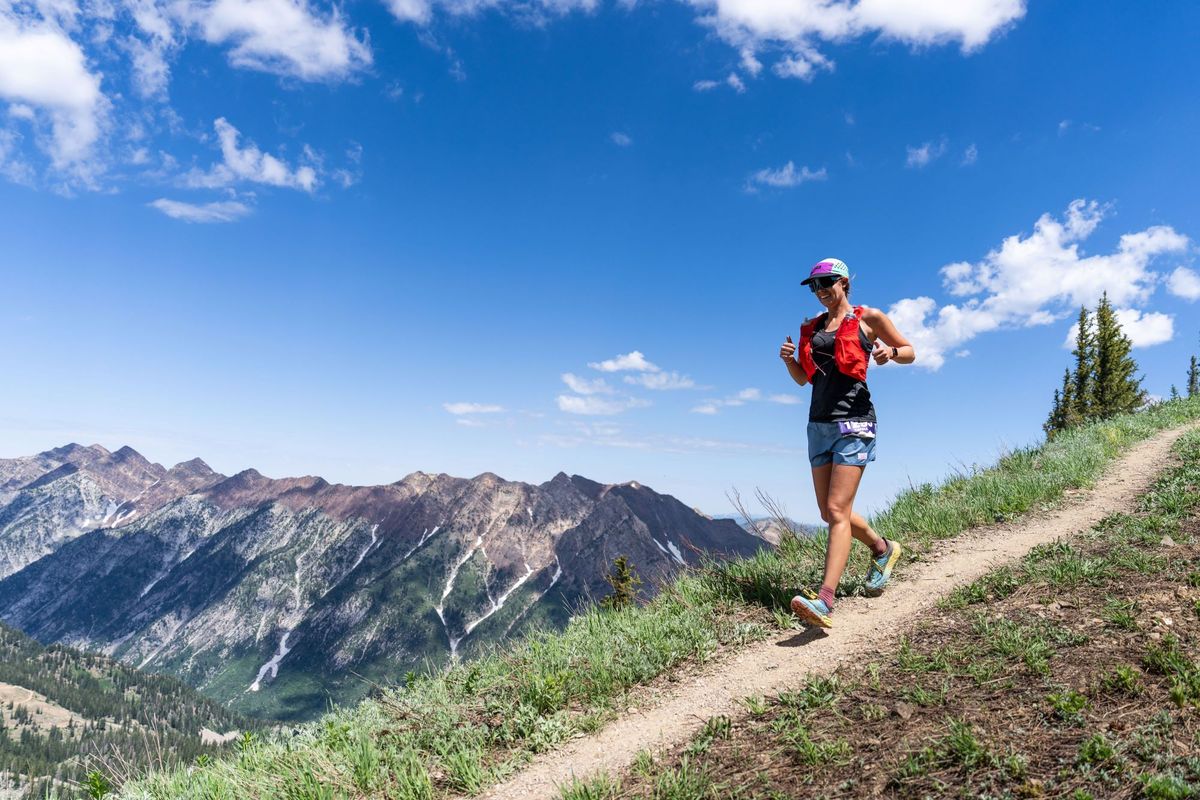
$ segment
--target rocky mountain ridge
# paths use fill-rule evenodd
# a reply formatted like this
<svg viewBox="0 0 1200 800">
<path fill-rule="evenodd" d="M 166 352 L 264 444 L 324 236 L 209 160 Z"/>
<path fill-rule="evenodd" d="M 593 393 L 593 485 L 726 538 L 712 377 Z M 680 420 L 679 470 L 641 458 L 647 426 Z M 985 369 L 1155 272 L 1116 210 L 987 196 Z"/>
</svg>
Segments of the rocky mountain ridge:
<svg viewBox="0 0 1200 800">
<path fill-rule="evenodd" d="M 0 618 L 41 640 L 98 650 L 139 668 L 172 673 L 239 710 L 260 716 L 301 717 L 366 693 L 370 681 L 394 681 L 407 672 L 469 655 L 531 625 L 562 626 L 576 607 L 608 592 L 603 577 L 616 555 L 628 555 L 646 580 L 646 592 L 707 553 L 749 555 L 764 545 L 730 520 L 712 520 L 635 482 L 608 485 L 561 473 L 540 486 L 508 481 L 488 472 L 470 479 L 417 472 L 382 486 L 343 486 L 312 476 L 270 479 L 251 469 L 226 478 L 197 459 L 166 469 L 131 450 L 69 445 L 30 457 L 0 461 Z"/>
</svg>

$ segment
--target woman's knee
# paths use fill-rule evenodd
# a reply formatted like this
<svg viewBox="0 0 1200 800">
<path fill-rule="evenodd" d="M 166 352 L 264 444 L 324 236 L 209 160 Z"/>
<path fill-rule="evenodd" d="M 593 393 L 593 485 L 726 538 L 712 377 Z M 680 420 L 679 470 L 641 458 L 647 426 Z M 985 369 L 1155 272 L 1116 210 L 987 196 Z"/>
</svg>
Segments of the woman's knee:
<svg viewBox="0 0 1200 800">
<path fill-rule="evenodd" d="M 827 504 L 823 518 L 826 523 L 830 523 L 849 522 L 852 514 L 852 507 L 849 505 L 844 505 L 837 503 L 831 502 Z"/>
</svg>

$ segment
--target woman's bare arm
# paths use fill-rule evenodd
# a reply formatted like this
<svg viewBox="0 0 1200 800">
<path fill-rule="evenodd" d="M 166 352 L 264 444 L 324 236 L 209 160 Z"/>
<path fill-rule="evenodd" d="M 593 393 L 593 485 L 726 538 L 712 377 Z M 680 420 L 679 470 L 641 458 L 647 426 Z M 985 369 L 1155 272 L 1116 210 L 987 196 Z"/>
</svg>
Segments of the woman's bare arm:
<svg viewBox="0 0 1200 800">
<path fill-rule="evenodd" d="M 912 364 L 916 358 L 915 349 L 906 337 L 902 335 L 884 312 L 875 308 L 864 308 L 863 320 L 870 328 L 873 335 L 876 339 L 876 346 L 872 354 L 877 364 L 881 364 L 892 361 L 902 364 Z M 892 348 L 896 351 L 895 357 Z"/>
</svg>

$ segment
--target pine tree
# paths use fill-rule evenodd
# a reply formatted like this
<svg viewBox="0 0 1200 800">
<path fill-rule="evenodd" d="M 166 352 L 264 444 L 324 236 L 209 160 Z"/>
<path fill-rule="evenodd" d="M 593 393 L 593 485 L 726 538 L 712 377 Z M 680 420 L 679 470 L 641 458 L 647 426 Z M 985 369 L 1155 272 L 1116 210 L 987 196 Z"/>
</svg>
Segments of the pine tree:
<svg viewBox="0 0 1200 800">
<path fill-rule="evenodd" d="M 1055 390 L 1053 407 L 1047 420 L 1044 424 L 1043 428 L 1048 438 L 1061 431 L 1080 423 L 1081 418 L 1077 411 L 1074 394 L 1074 386 L 1070 370 L 1065 370 L 1061 390 Z"/>
<path fill-rule="evenodd" d="M 1043 429 L 1048 439 L 1053 437 L 1053 435 L 1062 430 L 1062 399 L 1060 390 L 1056 389 L 1054 393 L 1053 405 L 1047 419 L 1043 424 Z"/>
<path fill-rule="evenodd" d="M 620 555 L 614 561 L 612 569 L 604 578 L 614 590 L 601 601 L 601 605 L 606 608 L 619 609 L 625 608 L 635 602 L 637 595 L 637 587 L 643 583 L 625 555 Z"/>
<path fill-rule="evenodd" d="M 1175 385 L 1171 383 L 1170 388 L 1170 400 L 1177 400 L 1180 396 L 1178 391 Z"/>
<path fill-rule="evenodd" d="M 1200 394 L 1200 367 L 1197 362 L 1197 358 L 1194 354 L 1190 360 L 1190 364 L 1187 379 L 1187 397 L 1193 397 Z"/>
<path fill-rule="evenodd" d="M 1094 379 L 1097 361 L 1097 339 L 1093 329 L 1091 318 L 1087 309 L 1081 306 L 1078 319 L 1075 348 L 1072 352 L 1075 358 L 1074 387 L 1074 402 L 1073 409 L 1080 421 L 1088 419 L 1092 413 L 1096 388 Z"/>
<path fill-rule="evenodd" d="M 1145 393 L 1136 374 L 1137 365 L 1130 355 L 1131 343 L 1128 337 L 1122 332 L 1114 311 L 1105 292 L 1096 310 L 1096 356 L 1094 372 L 1093 406 L 1089 407 L 1088 418 L 1107 418 L 1122 413 L 1135 411 L 1144 401 Z"/>
</svg>

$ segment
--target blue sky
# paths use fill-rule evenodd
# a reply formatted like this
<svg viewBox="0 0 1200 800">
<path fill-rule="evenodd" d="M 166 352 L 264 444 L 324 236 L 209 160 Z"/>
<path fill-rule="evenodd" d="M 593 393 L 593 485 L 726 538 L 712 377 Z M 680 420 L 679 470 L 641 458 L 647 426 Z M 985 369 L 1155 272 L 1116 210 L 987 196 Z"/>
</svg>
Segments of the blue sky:
<svg viewBox="0 0 1200 800">
<path fill-rule="evenodd" d="M 381 484 L 418 470 L 541 481 L 562 470 L 606 481 L 638 480 L 712 513 L 728 512 L 727 488 L 768 490 L 800 518 L 816 518 L 803 446 L 808 392 L 791 384 L 776 355 L 779 341 L 819 308 L 798 282 L 817 259 L 835 255 L 852 266 L 855 300 L 886 309 L 918 347 L 919 365 L 871 370 L 880 423 L 879 461 L 867 471 L 859 507 L 880 509 L 898 489 L 1034 441 L 1070 353 L 1063 346 L 1076 310 L 1106 289 L 1122 311 L 1150 392 L 1165 396 L 1200 347 L 1196 263 L 1200 55 L 1192 45 L 1200 10 L 1192 4 L 1064 3 L 974 0 L 948 2 L 769 0 L 603 3 L 586 0 L 364 0 L 336 5 L 298 0 L 45 0 L 0 6 L 0 194 L 5 298 L 0 324 L 8 391 L 0 395 L 0 457 L 27 454 L 72 440 L 132 446 L 167 465 L 199 454 L 225 473 L 253 466 L 269 475 L 320 474 L 333 481 Z"/>
</svg>

